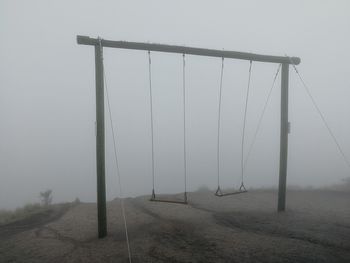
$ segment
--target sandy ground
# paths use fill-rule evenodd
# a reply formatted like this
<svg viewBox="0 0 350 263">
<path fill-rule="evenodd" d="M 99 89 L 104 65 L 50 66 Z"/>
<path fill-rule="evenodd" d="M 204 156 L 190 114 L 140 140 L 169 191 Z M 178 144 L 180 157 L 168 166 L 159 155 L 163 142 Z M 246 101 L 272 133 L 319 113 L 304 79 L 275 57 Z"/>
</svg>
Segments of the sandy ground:
<svg viewBox="0 0 350 263">
<path fill-rule="evenodd" d="M 190 205 L 149 202 L 147 197 L 140 197 L 125 200 L 132 258 L 132 262 L 306 262 L 350 262 L 350 193 L 331 191 L 289 191 L 287 197 L 287 213 L 276 213 L 276 203 L 277 197 L 275 191 L 261 191 L 255 190 L 244 194 L 219 198 L 210 193 L 200 192 L 189 194 Z M 63 209 L 32 219 L 5 226 L 0 226 L 0 262 L 128 262 L 124 228 L 121 213 L 120 200 L 114 200 L 108 204 L 108 237 L 97 240 L 96 204 L 83 203 L 67 209 Z"/>
</svg>

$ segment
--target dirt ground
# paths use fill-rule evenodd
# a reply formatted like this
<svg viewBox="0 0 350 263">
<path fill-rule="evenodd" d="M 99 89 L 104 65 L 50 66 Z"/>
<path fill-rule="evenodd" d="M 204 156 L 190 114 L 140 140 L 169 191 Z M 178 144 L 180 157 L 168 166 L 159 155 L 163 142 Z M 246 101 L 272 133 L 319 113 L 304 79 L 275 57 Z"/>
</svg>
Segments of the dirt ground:
<svg viewBox="0 0 350 263">
<path fill-rule="evenodd" d="M 219 198 L 208 192 L 189 193 L 190 205 L 149 202 L 147 197 L 130 198 L 125 200 L 127 218 L 132 258 L 132 262 L 257 262 L 303 262 L 307 263 L 318 262 L 350 262 L 350 193 L 333 191 L 289 191 L 287 197 L 287 211 L 283 213 L 276 213 L 276 191 L 256 190 L 243 194 Z M 96 204 L 82 203 L 69 208 L 63 207 L 33 218 L 0 227 L 0 262 L 128 262 L 127 249 L 119 199 L 108 203 L 108 237 L 97 240 Z"/>
</svg>

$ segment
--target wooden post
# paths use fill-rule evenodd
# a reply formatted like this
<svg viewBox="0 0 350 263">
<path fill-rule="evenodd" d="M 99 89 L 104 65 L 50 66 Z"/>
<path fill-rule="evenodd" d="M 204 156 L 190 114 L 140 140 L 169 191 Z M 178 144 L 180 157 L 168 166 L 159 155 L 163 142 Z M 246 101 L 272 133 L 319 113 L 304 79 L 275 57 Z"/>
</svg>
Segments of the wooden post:
<svg viewBox="0 0 350 263">
<path fill-rule="evenodd" d="M 101 238 L 105 237 L 107 233 L 106 200 L 105 172 L 105 139 L 104 116 L 104 84 L 103 53 L 102 46 L 98 45 L 95 45 L 95 68 L 96 90 L 96 157 L 97 179 L 97 198 L 98 220 L 98 237 Z"/>
<path fill-rule="evenodd" d="M 288 110 L 288 94 L 289 72 L 289 64 L 283 62 L 282 66 L 281 79 L 281 117 L 280 140 L 280 154 L 279 177 L 278 202 L 278 212 L 285 211 L 286 195 L 286 187 L 287 169 L 288 147 L 288 135 L 289 131 Z"/>
</svg>

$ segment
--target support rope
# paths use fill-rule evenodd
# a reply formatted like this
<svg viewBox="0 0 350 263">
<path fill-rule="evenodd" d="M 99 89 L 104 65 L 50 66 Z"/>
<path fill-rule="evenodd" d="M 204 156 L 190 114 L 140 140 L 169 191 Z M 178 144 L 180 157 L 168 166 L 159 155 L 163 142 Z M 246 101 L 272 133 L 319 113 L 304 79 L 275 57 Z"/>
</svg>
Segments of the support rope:
<svg viewBox="0 0 350 263">
<path fill-rule="evenodd" d="M 348 158 L 347 158 L 334 133 L 330 127 L 324 115 L 320 109 L 311 93 L 310 89 L 309 89 L 304 80 L 300 74 L 298 70 L 295 65 L 294 65 L 292 60 L 290 60 L 293 67 L 303 86 L 311 100 L 316 110 L 320 116 L 324 124 L 333 140 L 337 147 L 341 155 L 350 170 L 350 162 Z"/>
<path fill-rule="evenodd" d="M 221 69 L 220 79 L 219 94 L 218 116 L 217 138 L 217 185 L 218 183 L 217 193 L 220 192 L 221 192 L 220 185 L 220 138 L 221 120 L 221 113 L 222 95 L 222 88 L 223 80 L 224 62 L 224 58 L 222 58 Z"/>
<path fill-rule="evenodd" d="M 186 95 L 185 76 L 185 54 L 183 54 L 183 78 L 183 136 L 184 140 L 183 138 L 184 160 L 184 184 L 185 188 L 184 195 L 184 201 L 187 202 L 187 168 L 186 145 Z"/>
<path fill-rule="evenodd" d="M 246 121 L 247 117 L 247 113 L 249 98 L 249 91 L 250 89 L 251 77 L 252 61 L 250 61 L 249 72 L 247 90 L 246 97 L 244 114 L 243 125 L 242 137 L 241 144 L 241 181 L 240 190 L 245 190 L 244 181 L 244 149 L 245 135 Z"/>
<path fill-rule="evenodd" d="M 255 131 L 253 139 L 246 156 L 244 163 L 244 169 L 246 166 L 253 148 L 256 141 L 257 136 L 261 126 L 264 115 L 271 97 L 277 78 L 281 68 L 281 64 L 279 64 L 279 65 L 276 72 L 274 77 L 273 82 L 270 89 L 262 111 L 260 115 L 260 116 L 257 127 Z"/>
<path fill-rule="evenodd" d="M 155 167 L 154 148 L 154 130 L 153 111 L 153 103 L 152 84 L 152 79 L 151 60 L 151 55 L 150 51 L 148 51 L 149 65 L 149 90 L 150 104 L 150 108 L 151 128 L 151 137 L 152 163 L 152 197 L 154 200 L 155 196 Z"/>
<path fill-rule="evenodd" d="M 119 166 L 119 162 L 116 147 L 116 142 L 114 128 L 111 110 L 110 103 L 108 88 L 106 78 L 105 70 L 103 68 L 104 82 L 104 86 L 106 91 L 106 95 L 108 108 L 110 122 L 112 133 L 114 151 L 116 167 L 118 179 L 120 196 L 120 202 L 121 206 L 125 232 L 127 247 L 129 262 L 130 263 L 132 263 L 132 259 L 130 247 L 128 231 L 126 214 L 125 211 L 125 207 L 124 203 L 122 187 L 120 171 Z M 101 51 L 101 55 L 102 53 L 102 49 L 101 38 L 99 38 L 99 44 Z M 102 65 L 103 63 L 103 55 L 102 56 Z"/>
</svg>

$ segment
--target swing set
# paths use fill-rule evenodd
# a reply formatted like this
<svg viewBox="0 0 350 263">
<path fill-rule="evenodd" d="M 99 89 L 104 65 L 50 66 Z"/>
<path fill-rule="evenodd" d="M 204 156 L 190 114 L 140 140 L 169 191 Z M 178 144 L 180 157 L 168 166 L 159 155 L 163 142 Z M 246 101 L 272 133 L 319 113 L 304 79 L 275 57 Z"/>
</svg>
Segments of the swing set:
<svg viewBox="0 0 350 263">
<path fill-rule="evenodd" d="M 250 53 L 179 46 L 132 42 L 106 40 L 99 38 L 92 38 L 85 36 L 77 36 L 77 44 L 94 46 L 95 50 L 95 68 L 96 90 L 96 150 L 97 172 L 97 192 L 98 214 L 98 227 L 99 237 L 103 237 L 107 235 L 105 176 L 105 141 L 104 118 L 104 96 L 105 78 L 103 64 L 103 47 L 124 49 L 143 50 L 148 52 L 150 115 L 151 126 L 152 178 L 152 192 L 150 201 L 184 204 L 188 204 L 187 191 L 187 174 L 186 143 L 186 77 L 186 72 L 185 63 L 186 55 L 192 55 L 221 58 L 221 67 L 219 89 L 218 122 L 217 123 L 217 189 L 214 196 L 221 197 L 239 194 L 247 192 L 244 182 L 244 175 L 245 167 L 259 128 L 260 124 L 274 85 L 281 68 L 281 114 L 280 147 L 279 182 L 278 197 L 278 211 L 285 211 L 285 206 L 287 163 L 288 135 L 289 131 L 288 112 L 288 91 L 289 65 L 298 65 L 300 62 L 300 58 L 296 57 L 262 55 Z M 154 139 L 153 104 L 152 81 L 152 75 L 151 52 L 161 52 L 182 54 L 183 127 L 183 151 L 184 195 L 183 200 L 172 200 L 159 198 L 156 193 L 155 188 L 155 162 Z M 222 191 L 220 183 L 220 141 L 222 93 L 223 87 L 224 65 L 225 59 L 237 59 L 249 61 L 248 80 L 245 101 L 241 143 L 241 183 L 239 188 L 235 191 L 226 192 Z M 248 151 L 246 160 L 244 157 L 244 153 L 246 123 L 253 62 L 275 63 L 279 65 L 276 73 L 255 133 L 253 141 Z M 106 87 L 107 93 L 108 100 L 108 91 Z"/>
</svg>

